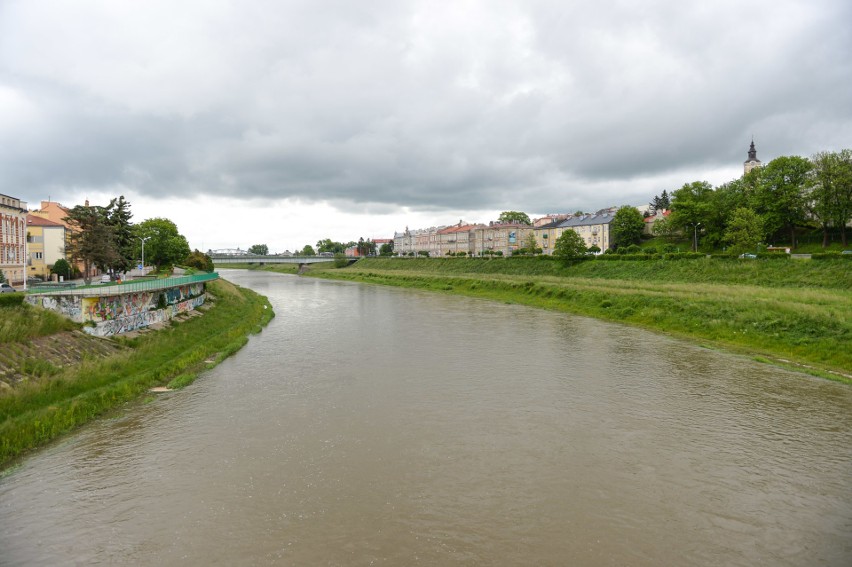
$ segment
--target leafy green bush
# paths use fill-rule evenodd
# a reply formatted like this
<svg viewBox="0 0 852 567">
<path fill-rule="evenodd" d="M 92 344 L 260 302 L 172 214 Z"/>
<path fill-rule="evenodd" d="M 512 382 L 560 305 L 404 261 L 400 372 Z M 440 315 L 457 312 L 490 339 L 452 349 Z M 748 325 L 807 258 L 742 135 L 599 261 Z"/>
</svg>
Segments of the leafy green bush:
<svg viewBox="0 0 852 567">
<path fill-rule="evenodd" d="M 348 258 L 342 253 L 334 253 L 334 266 L 337 268 L 342 268 L 348 266 Z"/>
<path fill-rule="evenodd" d="M 811 255 L 811 259 L 816 260 L 843 260 L 852 261 L 852 254 L 846 254 L 835 252 L 829 252 L 825 253 L 815 253 Z"/>
<path fill-rule="evenodd" d="M 0 296 L 0 307 L 10 307 L 19 306 L 23 304 L 23 300 L 26 294 L 23 293 L 2 293 Z"/>
<path fill-rule="evenodd" d="M 212 260 L 209 255 L 203 253 L 196 249 L 185 259 L 184 264 L 189 267 L 195 268 L 203 271 L 210 272 L 214 272 L 214 265 Z"/>
</svg>

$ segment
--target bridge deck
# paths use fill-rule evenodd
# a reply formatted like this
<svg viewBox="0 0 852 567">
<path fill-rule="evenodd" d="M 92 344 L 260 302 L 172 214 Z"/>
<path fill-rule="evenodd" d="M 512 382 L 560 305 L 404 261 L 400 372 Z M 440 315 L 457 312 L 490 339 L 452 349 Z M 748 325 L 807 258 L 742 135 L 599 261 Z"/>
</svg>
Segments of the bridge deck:
<svg viewBox="0 0 852 567">
<path fill-rule="evenodd" d="M 214 265 L 237 264 L 264 264 L 268 263 L 291 264 L 307 264 L 323 262 L 331 262 L 335 259 L 330 256 L 271 256 L 249 255 L 219 255 L 215 254 L 211 256 Z"/>
</svg>

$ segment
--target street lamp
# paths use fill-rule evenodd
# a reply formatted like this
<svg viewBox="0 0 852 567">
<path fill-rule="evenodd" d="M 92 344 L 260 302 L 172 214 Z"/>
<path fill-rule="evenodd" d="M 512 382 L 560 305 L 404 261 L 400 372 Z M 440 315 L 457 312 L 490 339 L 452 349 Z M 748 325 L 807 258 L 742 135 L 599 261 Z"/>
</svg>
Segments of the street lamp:
<svg viewBox="0 0 852 567">
<path fill-rule="evenodd" d="M 693 244 L 694 252 L 697 252 L 698 250 L 697 228 L 701 226 L 701 223 L 695 223 L 693 224 L 694 228 L 694 239 Z"/>
<path fill-rule="evenodd" d="M 137 237 L 141 240 L 142 244 L 142 253 L 141 257 L 142 273 L 143 277 L 145 274 L 145 267 L 144 252 L 145 242 L 152 237 L 149 236 L 147 237 Z"/>
</svg>

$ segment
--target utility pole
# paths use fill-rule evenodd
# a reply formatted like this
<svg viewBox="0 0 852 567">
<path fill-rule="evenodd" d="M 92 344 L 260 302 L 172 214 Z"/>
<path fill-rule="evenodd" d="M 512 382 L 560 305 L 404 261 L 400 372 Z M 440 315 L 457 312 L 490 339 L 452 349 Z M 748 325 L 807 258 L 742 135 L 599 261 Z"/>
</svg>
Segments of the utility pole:
<svg viewBox="0 0 852 567">
<path fill-rule="evenodd" d="M 138 237 L 142 243 L 141 260 L 142 270 L 142 274 L 144 277 L 145 273 L 145 259 L 144 252 L 145 242 L 152 237 L 149 236 L 147 237 Z"/>
</svg>

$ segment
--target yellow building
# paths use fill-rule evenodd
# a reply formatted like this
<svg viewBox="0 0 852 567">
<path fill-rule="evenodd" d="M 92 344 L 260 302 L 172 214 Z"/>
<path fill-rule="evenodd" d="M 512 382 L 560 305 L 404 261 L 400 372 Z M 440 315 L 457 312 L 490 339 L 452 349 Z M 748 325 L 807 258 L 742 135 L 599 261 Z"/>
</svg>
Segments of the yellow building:
<svg viewBox="0 0 852 567">
<path fill-rule="evenodd" d="M 563 231 L 558 227 L 568 216 L 562 216 L 553 218 L 547 222 L 541 223 L 537 221 L 534 231 L 536 242 L 536 246 L 542 250 L 542 254 L 551 255 L 556 241 Z"/>
<path fill-rule="evenodd" d="M 474 245 L 471 254 L 481 256 L 499 252 L 504 256 L 510 256 L 518 250 L 526 247 L 529 235 L 534 233 L 533 226 L 520 223 L 503 223 L 491 221 L 488 226 L 480 225 L 474 232 L 472 243 Z"/>
<path fill-rule="evenodd" d="M 583 239 L 587 248 L 595 245 L 602 251 L 611 247 L 611 235 L 610 226 L 614 216 L 614 210 L 609 209 L 593 214 L 586 214 L 570 217 L 561 221 L 556 221 L 539 226 L 535 230 L 537 245 L 542 248 L 544 254 L 552 255 L 557 240 L 565 230 L 575 230 Z"/>
<path fill-rule="evenodd" d="M 70 211 L 67 207 L 59 203 L 51 201 L 41 201 L 41 206 L 39 210 L 30 212 L 31 215 L 44 218 L 59 224 L 65 227 L 66 231 L 72 230 L 68 223 L 65 219 L 68 215 Z M 85 266 L 83 262 L 79 261 L 75 264 L 76 269 L 81 273 L 85 270 Z M 99 272 L 95 266 L 92 266 L 89 275 L 91 277 L 96 276 Z M 89 205 L 87 200 L 85 206 Z M 67 258 L 70 263 L 71 258 Z"/>
<path fill-rule="evenodd" d="M 61 224 L 30 213 L 27 217 L 27 240 L 28 244 L 27 265 L 27 276 L 39 276 L 46 281 L 50 278 L 50 270 L 57 260 L 65 258 L 65 226 Z M 70 276 L 66 273 L 65 278 Z"/>
</svg>

